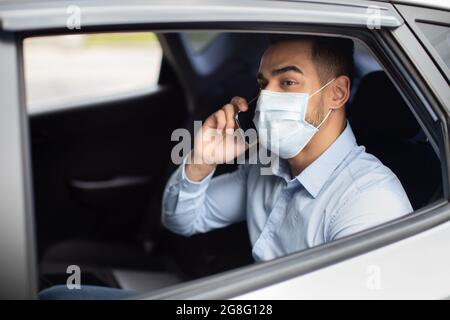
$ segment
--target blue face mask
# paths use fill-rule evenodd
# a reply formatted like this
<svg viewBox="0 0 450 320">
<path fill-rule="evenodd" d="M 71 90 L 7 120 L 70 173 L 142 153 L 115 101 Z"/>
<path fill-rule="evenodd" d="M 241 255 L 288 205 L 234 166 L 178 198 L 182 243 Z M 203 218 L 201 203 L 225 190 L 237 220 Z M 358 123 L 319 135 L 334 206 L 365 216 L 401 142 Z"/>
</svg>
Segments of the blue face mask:
<svg viewBox="0 0 450 320">
<path fill-rule="evenodd" d="M 306 121 L 305 119 L 309 98 L 318 93 L 336 79 L 333 79 L 312 94 L 292 92 L 276 92 L 265 90 L 261 90 L 257 103 L 254 120 L 258 133 L 259 142 L 261 146 L 277 154 L 280 158 L 287 159 L 292 158 L 302 151 L 331 113 L 331 108 L 320 124 L 316 127 Z"/>
</svg>

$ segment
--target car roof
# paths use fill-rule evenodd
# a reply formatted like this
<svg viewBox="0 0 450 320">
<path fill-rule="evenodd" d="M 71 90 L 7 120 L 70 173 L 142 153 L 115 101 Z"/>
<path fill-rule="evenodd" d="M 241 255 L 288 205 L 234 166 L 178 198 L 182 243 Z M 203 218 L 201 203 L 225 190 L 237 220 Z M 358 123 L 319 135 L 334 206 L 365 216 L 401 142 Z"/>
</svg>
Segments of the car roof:
<svg viewBox="0 0 450 320">
<path fill-rule="evenodd" d="M 379 1 L 401 4 L 406 4 L 422 6 L 433 7 L 437 8 L 448 9 L 450 10 L 450 1 L 446 0 L 381 0 Z M 373 0 L 368 0 L 371 1 L 375 1 Z"/>
<path fill-rule="evenodd" d="M 320 2 L 322 3 L 327 2 L 339 4 L 362 4 L 360 3 L 367 4 L 371 2 L 380 2 L 415 5 L 450 10 L 450 1 L 446 0 L 293 0 L 297 2 Z M 15 9 L 22 9 L 28 5 L 35 7 L 37 4 L 62 3 L 68 3 L 60 0 L 0 0 L 0 8 Z M 124 5 L 123 1 L 117 1 L 113 0 L 109 1 L 103 1 L 99 0 L 99 4 L 119 4 Z M 92 4 L 96 2 L 95 0 L 77 0 L 70 4 L 80 5 L 84 2 Z M 152 1 L 161 3 L 161 0 L 146 0 L 142 2 L 147 4 Z M 261 1 L 268 1 L 266 0 L 252 0 L 256 2 Z M 292 2 L 292 0 L 287 0 L 285 2 Z M 285 0 L 274 0 L 277 1 L 285 1 Z M 177 2 L 173 0 L 169 2 Z"/>
</svg>

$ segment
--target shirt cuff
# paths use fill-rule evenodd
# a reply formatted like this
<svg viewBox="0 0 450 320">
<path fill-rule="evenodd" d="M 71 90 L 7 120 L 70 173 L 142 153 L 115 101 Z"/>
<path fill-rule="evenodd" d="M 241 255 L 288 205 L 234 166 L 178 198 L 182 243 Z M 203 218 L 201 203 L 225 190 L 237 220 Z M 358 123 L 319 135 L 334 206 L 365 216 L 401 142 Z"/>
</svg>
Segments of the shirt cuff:
<svg viewBox="0 0 450 320">
<path fill-rule="evenodd" d="M 178 184 L 182 192 L 187 192 L 190 194 L 202 193 L 206 190 L 213 175 L 214 175 L 215 169 L 213 170 L 205 177 L 200 181 L 194 181 L 189 179 L 186 174 L 185 169 L 186 164 L 188 159 L 190 155 L 187 155 L 183 160 L 183 161 L 175 174 L 174 180 L 170 189 L 175 190 L 172 188 L 179 189 L 175 186 Z"/>
</svg>

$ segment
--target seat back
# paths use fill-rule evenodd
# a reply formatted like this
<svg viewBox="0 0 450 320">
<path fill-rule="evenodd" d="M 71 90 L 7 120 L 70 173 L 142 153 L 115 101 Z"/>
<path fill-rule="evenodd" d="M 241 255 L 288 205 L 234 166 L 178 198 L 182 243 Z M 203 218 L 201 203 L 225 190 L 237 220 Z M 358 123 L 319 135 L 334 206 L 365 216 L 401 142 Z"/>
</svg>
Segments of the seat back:
<svg viewBox="0 0 450 320">
<path fill-rule="evenodd" d="M 374 155 L 378 158 L 397 175 L 407 193 L 413 208 L 417 209 L 427 204 L 438 190 L 441 184 L 440 167 L 440 162 L 414 116 L 401 96 L 390 80 L 382 70 L 367 74 L 361 81 L 351 104 L 348 109 L 348 118 L 359 144 L 365 146 L 368 152 Z"/>
</svg>

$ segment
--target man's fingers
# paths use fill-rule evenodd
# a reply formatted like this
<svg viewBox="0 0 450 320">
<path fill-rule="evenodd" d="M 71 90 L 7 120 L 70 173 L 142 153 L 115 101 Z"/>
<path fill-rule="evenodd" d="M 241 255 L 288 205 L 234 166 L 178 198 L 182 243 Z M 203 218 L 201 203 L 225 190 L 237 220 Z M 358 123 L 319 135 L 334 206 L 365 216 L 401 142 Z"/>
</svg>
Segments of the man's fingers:
<svg viewBox="0 0 450 320">
<path fill-rule="evenodd" d="M 248 110 L 248 104 L 246 100 L 246 99 L 243 98 L 238 96 L 236 96 L 232 98 L 230 103 L 234 106 L 235 106 L 235 112 L 240 111 L 244 112 Z"/>
<path fill-rule="evenodd" d="M 209 116 L 206 120 L 204 124 L 205 129 L 206 128 L 222 130 L 225 128 L 226 124 L 225 112 L 221 109 L 214 113 Z"/>
<path fill-rule="evenodd" d="M 216 128 L 219 130 L 223 130 L 226 126 L 227 121 L 226 118 L 225 111 L 222 109 L 221 109 L 214 113 L 214 117 L 216 121 Z"/>
<path fill-rule="evenodd" d="M 234 106 L 231 104 L 226 104 L 222 109 L 224 110 L 226 119 L 226 127 L 227 133 L 233 133 L 236 126 L 235 119 L 234 117 L 236 112 L 235 110 L 235 106 Z"/>
<path fill-rule="evenodd" d="M 205 122 L 205 126 L 209 128 L 215 128 L 219 130 L 228 129 L 232 130 L 236 129 L 235 114 L 240 111 L 240 112 L 244 112 L 248 110 L 248 105 L 246 100 L 241 97 L 236 96 L 231 99 L 231 102 L 222 107 L 222 108 L 211 115 Z"/>
</svg>

